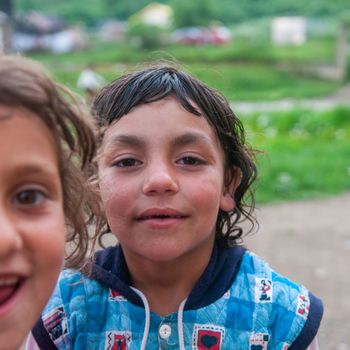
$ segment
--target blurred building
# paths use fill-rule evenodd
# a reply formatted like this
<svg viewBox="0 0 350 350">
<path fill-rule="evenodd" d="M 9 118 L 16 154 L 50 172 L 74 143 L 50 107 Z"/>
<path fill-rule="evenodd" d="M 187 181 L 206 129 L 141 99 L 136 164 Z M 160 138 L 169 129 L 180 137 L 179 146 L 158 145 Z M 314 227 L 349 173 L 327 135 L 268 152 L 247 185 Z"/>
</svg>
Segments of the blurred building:
<svg viewBox="0 0 350 350">
<path fill-rule="evenodd" d="M 138 12 L 132 17 L 136 16 L 143 24 L 165 28 L 169 28 L 172 22 L 173 15 L 173 11 L 170 6 L 158 3 L 151 3 Z"/>
<path fill-rule="evenodd" d="M 301 45 L 305 43 L 307 38 L 306 31 L 307 30 L 306 23 L 306 19 L 303 17 L 296 16 L 294 17 L 277 17 L 272 20 L 271 27 L 271 39 L 274 44 L 279 45 Z"/>
<path fill-rule="evenodd" d="M 87 43 L 87 37 L 84 30 L 80 27 L 68 27 L 61 18 L 53 16 L 48 16 L 36 11 L 31 11 L 15 19 L 14 29 L 14 33 L 12 37 L 12 46 L 14 51 L 22 52 L 35 51 L 46 51 L 56 53 L 61 53 L 73 51 L 81 49 L 85 47 Z"/>
<path fill-rule="evenodd" d="M 121 41 L 125 38 L 125 34 L 127 29 L 127 24 L 128 23 L 115 20 L 106 20 L 99 24 L 97 31 L 98 36 L 104 41 L 113 41 L 117 42 Z"/>
</svg>

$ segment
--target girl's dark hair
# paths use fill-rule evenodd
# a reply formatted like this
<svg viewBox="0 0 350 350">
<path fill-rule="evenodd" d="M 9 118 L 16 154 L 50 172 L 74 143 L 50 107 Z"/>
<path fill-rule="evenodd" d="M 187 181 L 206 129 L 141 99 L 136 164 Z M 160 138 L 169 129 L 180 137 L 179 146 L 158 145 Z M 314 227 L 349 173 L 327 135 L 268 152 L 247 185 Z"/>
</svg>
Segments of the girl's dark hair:
<svg viewBox="0 0 350 350">
<path fill-rule="evenodd" d="M 47 125 L 53 136 L 56 144 L 60 175 L 63 192 L 63 207 L 67 229 L 66 242 L 71 243 L 67 245 L 66 267 L 81 267 L 89 249 L 90 236 L 88 230 L 88 225 L 96 213 L 99 213 L 100 207 L 97 195 L 88 184 L 89 169 L 90 163 L 95 154 L 96 144 L 91 120 L 85 119 L 85 114 L 77 108 L 78 104 L 69 91 L 59 86 L 52 81 L 39 63 L 17 56 L 1 56 L 0 61 L 0 104 L 8 106 L 21 107 L 30 110 L 35 114 Z M 97 227 L 94 235 L 98 235 Z"/>
<path fill-rule="evenodd" d="M 251 186 L 256 177 L 257 172 L 254 160 L 254 152 L 245 145 L 245 138 L 243 125 L 233 112 L 227 100 L 221 94 L 185 72 L 170 64 L 157 64 L 123 76 L 103 88 L 97 96 L 93 104 L 93 112 L 101 131 L 101 138 L 106 127 L 126 114 L 135 106 L 160 100 L 168 96 L 174 96 L 185 109 L 196 116 L 203 115 L 214 129 L 225 155 L 226 185 L 230 183 L 236 171 L 240 172 L 240 184 L 232 195 L 236 204 L 235 210 L 229 212 L 219 211 L 216 226 L 217 237 L 230 245 L 239 243 L 244 231 L 238 224 L 245 219 L 249 219 L 252 229 L 256 220 L 252 215 L 254 208 L 254 196 Z M 245 203 L 247 191 L 249 195 L 249 204 Z"/>
</svg>

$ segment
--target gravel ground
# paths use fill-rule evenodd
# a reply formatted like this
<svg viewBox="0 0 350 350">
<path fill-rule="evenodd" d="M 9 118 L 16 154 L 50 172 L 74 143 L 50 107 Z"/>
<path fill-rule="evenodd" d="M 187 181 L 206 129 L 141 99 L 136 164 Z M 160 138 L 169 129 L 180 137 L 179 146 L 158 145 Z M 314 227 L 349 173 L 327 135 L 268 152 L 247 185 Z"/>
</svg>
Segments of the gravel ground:
<svg viewBox="0 0 350 350">
<path fill-rule="evenodd" d="M 268 261 L 275 270 L 304 285 L 323 300 L 325 311 L 318 337 L 321 350 L 350 350 L 350 275 L 349 271 L 350 255 L 350 192 L 341 196 L 320 200 L 315 200 L 263 206 L 256 211 L 260 227 L 257 233 L 246 238 L 246 245 L 253 251 Z"/>
</svg>

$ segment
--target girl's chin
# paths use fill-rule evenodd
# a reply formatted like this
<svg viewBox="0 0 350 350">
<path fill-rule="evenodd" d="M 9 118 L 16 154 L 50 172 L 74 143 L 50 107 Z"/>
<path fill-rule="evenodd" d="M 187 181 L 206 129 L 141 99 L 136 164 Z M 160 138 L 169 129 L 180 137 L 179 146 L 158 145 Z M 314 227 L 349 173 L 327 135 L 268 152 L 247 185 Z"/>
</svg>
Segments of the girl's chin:
<svg viewBox="0 0 350 350">
<path fill-rule="evenodd" d="M 0 345 L 1 350 L 19 350 L 24 349 L 25 341 L 26 343 L 26 338 L 30 330 L 26 332 L 19 332 L 18 329 L 17 330 L 15 326 L 12 326 L 13 330 L 11 330 L 8 332 L 0 330 L 0 341 L 1 347 Z"/>
</svg>

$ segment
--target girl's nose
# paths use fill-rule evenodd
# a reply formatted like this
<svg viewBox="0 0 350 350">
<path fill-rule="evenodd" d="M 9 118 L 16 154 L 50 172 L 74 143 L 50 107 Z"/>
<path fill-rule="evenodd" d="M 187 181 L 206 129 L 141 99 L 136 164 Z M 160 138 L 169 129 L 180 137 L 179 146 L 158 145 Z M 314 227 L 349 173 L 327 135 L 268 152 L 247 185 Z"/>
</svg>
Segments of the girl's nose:
<svg viewBox="0 0 350 350">
<path fill-rule="evenodd" d="M 172 194 L 178 192 L 178 184 L 174 176 L 168 168 L 164 166 L 160 167 L 153 167 L 149 169 L 148 173 L 143 185 L 143 192 L 148 195 L 157 194 L 166 194 L 164 193 Z"/>
<path fill-rule="evenodd" d="M 23 244 L 21 235 L 16 226 L 14 221 L 0 208 L 0 257 L 4 257 L 12 253 L 17 250 L 21 249 Z"/>
</svg>

